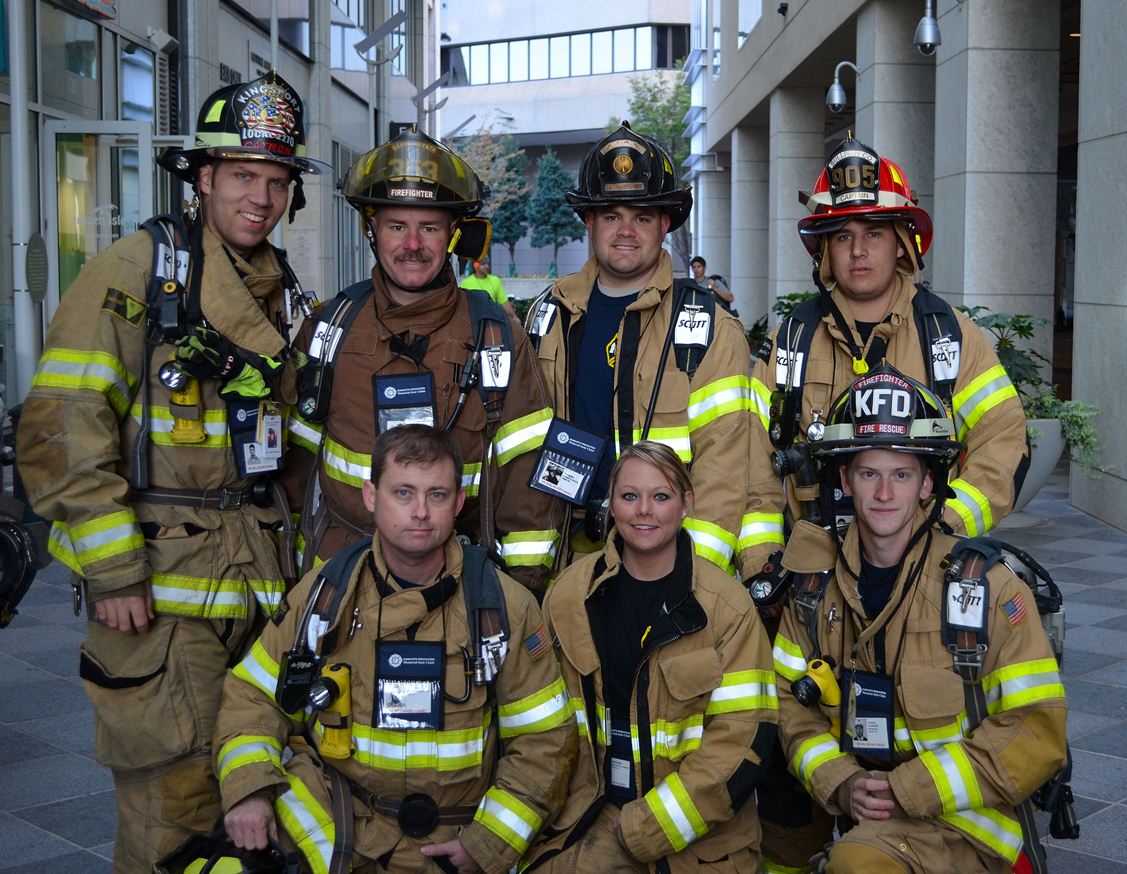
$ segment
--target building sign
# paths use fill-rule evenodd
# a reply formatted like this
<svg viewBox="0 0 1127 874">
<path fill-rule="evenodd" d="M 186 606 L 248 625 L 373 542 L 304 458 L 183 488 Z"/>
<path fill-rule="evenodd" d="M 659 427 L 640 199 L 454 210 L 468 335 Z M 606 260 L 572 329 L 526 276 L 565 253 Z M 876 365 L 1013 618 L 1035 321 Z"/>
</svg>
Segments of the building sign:
<svg viewBox="0 0 1127 874">
<path fill-rule="evenodd" d="M 69 5 L 82 11 L 93 12 L 105 18 L 113 19 L 117 19 L 117 0 L 69 0 Z"/>
<path fill-rule="evenodd" d="M 219 75 L 220 81 L 227 85 L 235 85 L 241 83 L 243 79 L 241 72 L 225 63 L 220 63 L 219 68 Z"/>
</svg>

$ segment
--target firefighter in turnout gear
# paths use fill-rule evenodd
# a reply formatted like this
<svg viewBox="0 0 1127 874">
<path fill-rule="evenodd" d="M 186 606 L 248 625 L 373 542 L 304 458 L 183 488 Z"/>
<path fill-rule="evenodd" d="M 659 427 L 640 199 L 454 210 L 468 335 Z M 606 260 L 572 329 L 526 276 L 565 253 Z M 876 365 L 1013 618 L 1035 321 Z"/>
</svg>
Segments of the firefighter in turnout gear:
<svg viewBox="0 0 1127 874">
<path fill-rule="evenodd" d="M 564 570 L 544 601 L 548 630 L 558 644 L 565 679 L 580 726 L 580 752 L 567 803 L 549 836 L 531 850 L 531 867 L 548 872 L 721 872 L 753 874 L 759 870 L 758 826 L 754 793 L 765 758 L 775 745 L 777 704 L 768 643 L 754 606 L 741 585 L 695 552 L 682 522 L 691 515 L 694 497 L 688 472 L 671 447 L 644 440 L 624 449 L 611 475 L 611 506 L 615 525 L 602 552 L 583 557 Z"/>
<path fill-rule="evenodd" d="M 508 872 L 562 805 L 575 755 L 576 729 L 568 696 L 533 594 L 487 562 L 481 547 L 462 547 L 452 530 L 466 492 L 461 484 L 462 461 L 453 435 L 420 425 L 409 425 L 381 434 L 372 455 L 373 478 L 363 484 L 363 501 L 375 519 L 376 535 L 354 547 L 345 571 L 334 566 L 340 555 L 306 577 L 287 598 L 289 609 L 282 621 L 270 625 L 226 681 L 217 731 L 217 765 L 229 834 L 240 848 L 263 848 L 272 836 L 297 846 L 311 872 Z M 484 615 L 491 580 L 495 598 L 490 618 Z M 309 666 L 315 664 L 322 684 L 310 683 Z"/>
<path fill-rule="evenodd" d="M 609 471 L 619 451 L 646 438 L 670 445 L 690 468 L 697 503 L 685 525 L 699 554 L 727 572 L 734 571 L 746 496 L 750 410 L 747 345 L 740 322 L 718 305 L 712 293 L 689 280 L 674 280 L 670 255 L 661 246 L 666 235 L 683 225 L 693 207 L 690 189 L 678 187 L 670 156 L 659 144 L 632 131 L 626 122 L 589 150 L 580 167 L 578 185 L 567 197 L 587 227 L 594 254 L 579 272 L 559 279 L 530 309 L 527 326 L 548 381 L 557 422 L 573 446 L 573 436 L 598 450 L 571 467 L 577 487 L 566 494 L 572 505 L 570 552 L 593 552 L 602 545 Z"/>
<path fill-rule="evenodd" d="M 1000 563 L 985 571 L 952 561 L 953 549 L 961 542 L 935 528 L 947 491 L 947 471 L 963 447 L 938 395 L 884 363 L 858 379 L 828 410 L 825 435 L 811 445 L 824 479 L 837 478 L 854 503 L 854 521 L 844 536 L 802 520 L 791 536 L 782 564 L 797 575 L 773 646 L 780 708 L 780 736 L 788 765 L 820 805 L 854 824 L 829 850 L 827 872 L 890 872 L 918 874 L 1001 874 L 1011 869 L 1022 848 L 1026 799 L 1066 762 L 1064 687 L 1029 588 Z M 819 692 L 803 687 L 820 676 Z M 833 669 L 827 683 L 820 663 Z M 1027 848 L 1036 834 L 1025 834 Z"/>
<path fill-rule="evenodd" d="M 198 197 L 187 217 L 162 216 L 90 260 L 66 292 L 47 334 L 45 349 L 23 410 L 18 436 L 20 471 L 36 511 L 54 522 L 49 550 L 73 571 L 89 606 L 89 635 L 81 651 L 80 671 L 95 711 L 95 758 L 113 771 L 118 808 L 114 871 L 142 872 L 191 834 L 209 835 L 220 813 L 218 786 L 211 767 L 211 739 L 224 673 L 282 601 L 284 585 L 276 534 L 289 517 L 269 477 L 283 465 L 280 448 L 267 449 L 265 433 L 284 422 L 284 406 L 296 400 L 296 377 L 288 360 L 288 326 L 305 299 L 282 254 L 267 238 L 286 211 L 292 181 L 323 166 L 305 157 L 302 99 L 281 77 L 274 74 L 215 92 L 202 105 L 193 148 L 167 153 L 161 162 L 194 185 Z"/>
<path fill-rule="evenodd" d="M 831 402 L 859 375 L 884 360 L 938 392 L 951 411 L 965 451 L 955 464 L 949 485 L 955 494 L 944 505 L 943 521 L 955 531 L 973 536 L 987 533 L 1010 509 L 1028 464 L 1025 419 L 1017 393 L 983 330 L 916 281 L 932 238 L 931 217 L 918 206 L 902 168 L 849 137 L 837 146 L 810 194 L 801 194 L 811 213 L 798 222 L 799 236 L 812 257 L 819 296 L 798 306 L 754 356 L 751 383 L 754 426 L 751 439 L 750 486 L 745 528 L 759 533 L 744 541 L 743 566 L 759 570 L 766 562 L 776 569 L 786 532 L 818 505 L 818 485 L 810 475 L 809 441 L 824 429 Z M 764 790 L 764 851 L 769 870 L 789 874 L 806 870 L 804 862 L 829 836 L 831 825 L 778 766 Z M 783 595 L 765 581 L 762 595 L 775 602 Z M 847 515 L 849 506 L 840 503 L 829 510 L 836 517 Z M 782 462 L 778 476 L 772 462 Z"/>
<path fill-rule="evenodd" d="M 555 560 L 564 511 L 561 500 L 527 487 L 552 416 L 532 347 L 519 325 L 483 292 L 462 292 L 449 262 L 449 253 L 480 259 L 489 242 L 489 223 L 475 216 L 488 192 L 470 167 L 446 147 L 422 133 L 408 131 L 358 158 L 342 184 L 342 191 L 359 213 L 377 261 L 370 278 L 345 290 L 304 325 L 294 346 L 301 361 L 299 403 L 290 422 L 292 451 L 285 480 L 292 500 L 307 498 L 301 519 L 306 569 L 333 554 L 349 542 L 371 534 L 371 520 L 362 503 L 361 486 L 370 474 L 370 451 L 376 435 L 407 422 L 431 424 L 454 435 L 467 465 L 462 473 L 467 498 L 458 522 L 458 533 L 498 554 L 508 571 L 533 590 L 543 590 Z"/>
</svg>

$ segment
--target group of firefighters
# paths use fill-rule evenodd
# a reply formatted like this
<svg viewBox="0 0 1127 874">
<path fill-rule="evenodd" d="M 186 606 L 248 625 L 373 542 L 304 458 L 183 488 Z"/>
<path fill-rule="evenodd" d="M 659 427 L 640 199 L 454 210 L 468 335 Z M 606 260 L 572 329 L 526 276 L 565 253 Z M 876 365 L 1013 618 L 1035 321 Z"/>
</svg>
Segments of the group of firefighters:
<svg viewBox="0 0 1127 874">
<path fill-rule="evenodd" d="M 62 299 L 18 427 L 18 467 L 36 512 L 53 521 L 50 552 L 71 569 L 90 621 L 79 669 L 95 709 L 95 758 L 113 771 L 117 809 L 114 872 L 197 871 L 225 828 L 230 871 L 507 871 L 1003 873 L 1038 852 L 1022 807 L 1065 762 L 1065 693 L 1029 589 L 1002 564 L 959 550 L 1009 512 L 1029 458 L 1019 398 L 981 330 L 917 282 L 933 231 L 900 166 L 850 137 L 833 150 L 798 225 L 819 288 L 756 351 L 711 290 L 675 276 L 664 238 L 687 220 L 693 204 L 664 149 L 624 124 L 590 148 L 568 199 L 586 226 L 593 257 L 534 301 L 524 326 L 482 292 L 460 290 L 450 254 L 481 262 L 488 246 L 487 189 L 464 160 L 425 134 L 409 131 L 361 156 L 341 183 L 376 257 L 370 278 L 315 306 L 269 234 L 304 205 L 302 175 L 328 169 L 305 153 L 302 99 L 276 72 L 207 97 L 191 148 L 169 150 L 160 162 L 196 191 L 186 214 L 157 218 L 89 261 Z M 253 867 L 265 853 L 280 867 Z"/>
</svg>

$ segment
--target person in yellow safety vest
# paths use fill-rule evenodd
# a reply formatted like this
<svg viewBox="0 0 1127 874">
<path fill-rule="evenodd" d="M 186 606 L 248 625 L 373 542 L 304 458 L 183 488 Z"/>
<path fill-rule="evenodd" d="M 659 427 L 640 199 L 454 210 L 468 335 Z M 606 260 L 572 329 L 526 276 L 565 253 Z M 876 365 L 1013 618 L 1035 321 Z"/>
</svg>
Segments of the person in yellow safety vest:
<svg viewBox="0 0 1127 874">
<path fill-rule="evenodd" d="M 491 273 L 491 259 L 487 255 L 471 262 L 473 273 L 462 280 L 461 285 L 462 289 L 480 290 L 486 292 L 494 302 L 502 306 L 507 314 L 514 318 L 516 314 L 499 276 Z"/>
<path fill-rule="evenodd" d="M 281 621 L 270 625 L 226 681 L 216 735 L 216 766 L 222 788 L 226 830 L 239 848 L 263 848 L 271 837 L 297 846 L 311 872 L 446 871 L 499 873 L 508 872 L 562 806 L 575 755 L 577 733 L 569 698 L 533 595 L 505 574 L 496 574 L 504 620 L 493 616 L 494 635 L 486 636 L 486 621 L 470 605 L 487 603 L 480 595 L 484 568 L 473 591 L 468 568 L 485 557 L 480 547 L 462 547 L 452 531 L 466 492 L 461 483 L 462 459 L 453 436 L 423 425 L 407 425 L 381 434 L 372 453 L 372 478 L 363 485 L 364 506 L 374 515 L 376 534 L 360 544 L 349 574 L 324 587 L 319 572 L 310 573 L 287 598 L 290 609 Z M 318 699 L 311 684 L 298 682 L 293 659 L 295 641 L 320 667 L 320 676 L 340 676 L 332 694 Z M 477 656 L 485 655 L 484 675 L 475 678 Z"/>
<path fill-rule="evenodd" d="M 572 499 L 570 552 L 597 552 L 601 543 L 609 470 L 619 452 L 632 443 L 646 438 L 670 445 L 690 468 L 696 500 L 686 526 L 698 553 L 726 571 L 734 573 L 741 520 L 745 510 L 750 416 L 747 343 L 740 322 L 716 304 L 713 295 L 690 280 L 674 280 L 672 261 L 661 243 L 687 220 L 693 204 L 690 188 L 679 188 L 671 159 L 664 148 L 624 124 L 591 147 L 581 164 L 577 188 L 567 194 L 568 201 L 586 225 L 594 254 L 578 273 L 562 277 L 530 308 L 526 325 L 548 380 L 556 418 L 593 436 L 579 437 L 587 442 L 606 440 L 590 471 L 583 474 L 591 482 Z"/>
<path fill-rule="evenodd" d="M 955 531 L 973 536 L 987 533 L 1010 509 L 1028 467 L 1026 422 L 1017 393 L 983 330 L 917 281 L 933 236 L 930 216 L 918 206 L 907 177 L 898 164 L 849 137 L 836 147 L 806 200 L 811 213 L 798 221 L 799 236 L 812 257 L 819 296 L 798 306 L 754 355 L 751 380 L 753 417 L 751 472 L 740 562 L 754 574 L 783 550 L 784 534 L 817 504 L 816 488 L 802 474 L 810 469 L 808 459 L 790 465 L 781 479 L 772 467 L 773 449 L 801 458 L 810 441 L 824 426 L 830 404 L 856 376 L 884 360 L 938 391 L 950 408 L 966 451 L 956 462 L 950 484 L 955 495 L 944 503 L 943 521 Z M 804 862 L 831 836 L 832 824 L 775 759 L 774 771 L 763 787 L 764 854 L 772 874 L 798 874 L 808 869 Z M 831 509 L 835 516 L 847 515 L 848 507 L 840 503 Z M 769 633 L 775 622 L 766 615 Z"/>
<path fill-rule="evenodd" d="M 684 524 L 695 498 L 687 468 L 669 446 L 645 440 L 624 449 L 611 474 L 611 507 L 615 525 L 602 552 L 581 558 L 564 570 L 544 601 L 549 634 L 557 641 L 565 679 L 580 726 L 580 751 L 566 805 L 551 832 L 529 852 L 529 868 L 552 872 L 719 872 L 753 874 L 760 869 L 755 791 L 765 758 L 775 746 L 777 705 L 768 641 L 751 600 L 740 584 L 695 552 Z"/>
<path fill-rule="evenodd" d="M 304 503 L 301 526 L 306 569 L 373 530 L 361 496 L 362 482 L 370 476 L 370 448 L 379 434 L 404 422 L 422 422 L 447 429 L 456 439 L 467 465 L 462 474 L 468 495 L 458 521 L 458 533 L 496 553 L 511 574 L 534 591 L 544 590 L 554 566 L 565 513 L 562 499 L 528 488 L 552 416 L 546 390 L 531 344 L 517 322 L 481 293 L 461 291 L 450 263 L 450 252 L 479 259 L 489 238 L 489 222 L 476 216 L 489 190 L 458 155 L 423 133 L 411 129 L 359 157 L 343 180 L 341 192 L 361 216 L 363 229 L 377 260 L 370 275 L 320 307 L 303 326 L 293 347 L 303 362 L 299 401 L 290 418 L 291 451 L 283 483 L 292 502 Z"/>
<path fill-rule="evenodd" d="M 211 737 L 224 674 L 280 604 L 286 587 L 274 530 L 287 524 L 289 514 L 269 480 L 282 465 L 282 447 L 267 440 L 268 429 L 281 430 L 286 405 L 296 401 L 295 374 L 287 350 L 294 305 L 307 305 L 283 257 L 267 240 L 286 210 L 292 183 L 296 183 L 289 218 L 304 203 L 299 174 L 328 168 L 305 157 L 302 98 L 273 71 L 260 79 L 218 90 L 203 102 L 192 147 L 166 151 L 160 163 L 196 188 L 198 198 L 182 225 L 178 216 L 124 238 L 88 262 L 60 300 L 23 413 L 18 434 L 20 471 L 36 512 L 53 521 L 50 552 L 73 571 L 88 603 L 89 635 L 81 651 L 80 672 L 94 707 L 96 759 L 113 772 L 117 809 L 114 872 L 143 872 L 192 834 L 209 835 L 220 814 L 218 783 L 212 770 Z"/>
<path fill-rule="evenodd" d="M 853 824 L 828 851 L 828 874 L 999 874 L 1011 870 L 1023 846 L 1023 828 L 1016 809 L 1067 761 L 1065 690 L 1030 589 L 999 562 L 984 574 L 949 559 L 958 540 L 935 529 L 947 491 L 947 472 L 962 449 L 954 424 L 936 393 L 886 364 L 857 379 L 826 412 L 826 433 L 811 445 L 824 482 L 833 479 L 854 499 L 854 521 L 844 536 L 805 520 L 796 527 L 781 561 L 797 575 L 774 644 L 780 711 L 780 737 L 788 766 L 820 805 Z"/>
</svg>

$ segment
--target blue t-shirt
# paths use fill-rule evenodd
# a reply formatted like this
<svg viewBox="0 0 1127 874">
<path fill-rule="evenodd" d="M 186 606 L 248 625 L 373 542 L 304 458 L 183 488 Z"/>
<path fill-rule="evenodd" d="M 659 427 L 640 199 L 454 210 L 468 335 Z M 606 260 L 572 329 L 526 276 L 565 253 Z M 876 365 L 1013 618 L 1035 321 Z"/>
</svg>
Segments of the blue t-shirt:
<svg viewBox="0 0 1127 874">
<path fill-rule="evenodd" d="M 585 316 L 572 401 L 572 419 L 575 424 L 598 435 L 604 435 L 608 438 L 589 496 L 588 501 L 600 501 L 606 496 L 610 472 L 615 456 L 613 433 L 613 412 L 614 378 L 619 328 L 626 308 L 637 299 L 637 292 L 621 296 L 610 296 L 601 291 L 596 284 L 592 292 Z"/>
</svg>

